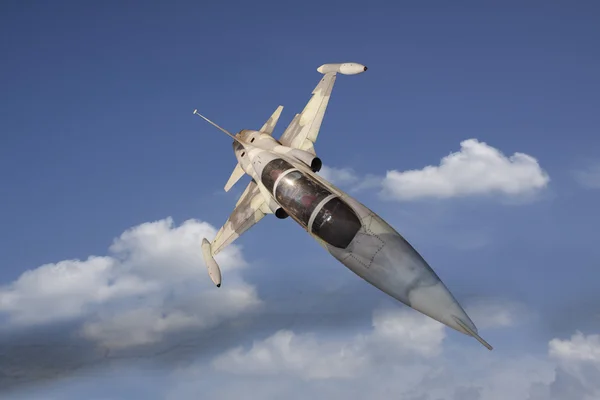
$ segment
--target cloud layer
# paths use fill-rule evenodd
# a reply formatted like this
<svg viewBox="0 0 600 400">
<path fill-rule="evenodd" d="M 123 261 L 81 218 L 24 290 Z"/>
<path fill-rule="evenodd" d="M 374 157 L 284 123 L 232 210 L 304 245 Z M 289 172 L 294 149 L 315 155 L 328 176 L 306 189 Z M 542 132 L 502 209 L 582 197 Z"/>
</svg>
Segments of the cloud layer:
<svg viewBox="0 0 600 400">
<path fill-rule="evenodd" d="M 246 265 L 236 246 L 231 246 L 217 257 L 228 279 L 228 284 L 219 290 L 209 283 L 200 250 L 202 237 L 214 237 L 215 229 L 207 223 L 190 219 L 175 227 L 172 219 L 167 219 L 139 225 L 126 231 L 114 241 L 107 256 L 99 257 L 92 256 L 85 260 L 68 260 L 42 266 L 24 273 L 14 282 L 0 288 L 0 312 L 4 313 L 12 326 L 30 326 L 85 318 L 79 334 L 105 347 L 118 348 L 149 344 L 160 341 L 164 335 L 191 328 L 204 329 L 258 308 L 261 304 L 254 287 L 241 280 L 236 271 Z"/>
<path fill-rule="evenodd" d="M 416 355 L 427 357 L 436 356 L 441 350 L 441 344 L 445 336 L 444 326 L 437 322 L 413 311 L 393 309 L 395 310 L 378 310 L 373 316 L 373 331 L 366 335 L 360 335 L 344 340 L 319 340 L 312 334 L 296 334 L 289 330 L 281 330 L 266 339 L 254 342 L 251 348 L 247 351 L 240 347 L 232 349 L 215 359 L 212 364 L 215 369 L 238 374 L 263 375 L 292 375 L 306 380 L 340 378 L 351 378 L 372 368 L 378 358 L 391 357 L 410 357 Z"/>
<path fill-rule="evenodd" d="M 527 352 L 511 353 L 499 346 L 489 354 L 476 341 L 449 330 L 437 322 L 405 307 L 377 308 L 372 312 L 370 328 L 326 331 L 318 328 L 302 331 L 269 324 L 265 314 L 258 314 L 265 304 L 258 297 L 256 288 L 243 280 L 239 273 L 247 264 L 235 245 L 217 256 L 226 273 L 228 285 L 217 290 L 209 281 L 198 247 L 202 237 L 213 237 L 215 228 L 198 220 L 189 220 L 178 226 L 168 219 L 142 224 L 126 231 L 116 239 L 105 256 L 47 264 L 26 272 L 13 282 L 0 288 L 0 310 L 8 320 L 7 330 L 50 326 L 58 321 L 69 322 L 79 338 L 111 352 L 125 351 L 155 344 L 177 345 L 177 334 L 190 331 L 211 349 L 213 355 L 204 357 L 189 347 L 182 350 L 190 354 L 192 365 L 164 373 L 169 381 L 156 388 L 157 398 L 189 399 L 203 397 L 229 399 L 244 397 L 248 394 L 265 399 L 291 398 L 338 399 L 367 398 L 386 399 L 392 396 L 415 400 L 496 400 L 509 398 L 517 400 L 591 400 L 600 397 L 600 335 L 575 332 L 571 338 L 556 338 L 549 341 L 546 355 Z M 522 304 L 500 299 L 482 299 L 467 306 L 478 326 L 489 334 L 497 328 L 503 337 L 532 315 Z M 56 367 L 61 357 L 72 356 L 69 371 L 84 362 L 78 355 L 86 349 L 51 347 L 53 357 L 40 358 L 41 347 L 12 349 L 5 346 L 3 352 L 10 364 L 0 365 L 4 380 L 10 375 L 30 377 L 42 361 L 49 366 L 39 372 L 48 378 L 50 365 Z M 221 330 L 210 337 L 201 334 L 227 321 L 233 322 L 228 331 Z M 249 325 L 242 322 L 246 316 L 254 317 L 255 325 Z M 19 360 L 26 357 L 26 369 L 18 370 Z M 447 336 L 457 335 L 464 340 L 448 340 Z M 48 337 L 45 327 L 41 332 Z"/>
<path fill-rule="evenodd" d="M 600 359 L 596 356 L 600 350 L 598 335 L 575 334 L 569 339 L 554 339 L 549 342 L 547 354 L 534 355 L 525 353 L 505 354 L 506 350 L 489 353 L 480 351 L 479 347 L 458 347 L 443 344 L 448 329 L 410 310 L 384 309 L 373 312 L 373 328 L 364 334 L 327 336 L 310 333 L 296 333 L 290 330 L 281 330 L 263 339 L 255 340 L 249 347 L 237 346 L 214 358 L 210 367 L 196 366 L 180 376 L 171 390 L 172 398 L 191 398 L 201 393 L 196 386 L 188 383 L 208 374 L 215 374 L 213 379 L 227 381 L 227 387 L 220 389 L 215 398 L 234 399 L 249 392 L 266 399 L 286 398 L 341 399 L 367 398 L 386 399 L 391 396 L 415 400 L 501 400 L 508 398 L 518 400 L 592 400 L 600 396 Z"/>
</svg>

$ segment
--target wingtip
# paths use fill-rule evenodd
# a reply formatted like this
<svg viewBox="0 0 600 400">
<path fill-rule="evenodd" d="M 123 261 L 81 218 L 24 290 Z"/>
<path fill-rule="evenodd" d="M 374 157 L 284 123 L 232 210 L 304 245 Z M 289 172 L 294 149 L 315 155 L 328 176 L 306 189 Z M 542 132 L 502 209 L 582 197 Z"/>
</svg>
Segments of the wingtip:
<svg viewBox="0 0 600 400">
<path fill-rule="evenodd" d="M 202 241 L 201 248 L 202 252 L 209 276 L 213 283 L 219 287 L 221 283 L 221 273 L 220 268 L 216 262 L 212 253 L 212 246 L 210 242 L 204 237 Z"/>
</svg>

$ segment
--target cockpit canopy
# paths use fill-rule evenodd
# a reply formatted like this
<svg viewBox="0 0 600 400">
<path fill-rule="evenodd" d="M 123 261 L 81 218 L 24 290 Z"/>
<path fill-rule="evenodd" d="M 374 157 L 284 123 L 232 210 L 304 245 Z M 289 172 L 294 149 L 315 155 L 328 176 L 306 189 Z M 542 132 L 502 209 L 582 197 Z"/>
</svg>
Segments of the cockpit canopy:
<svg viewBox="0 0 600 400">
<path fill-rule="evenodd" d="M 312 224 L 312 233 L 319 237 L 332 246 L 339 248 L 346 248 L 352 241 L 362 226 L 360 220 L 352 209 L 338 197 L 334 197 L 327 202 L 318 212 Z"/>
<path fill-rule="evenodd" d="M 340 248 L 347 248 L 362 226 L 360 220 L 352 209 L 342 200 L 313 178 L 297 169 L 290 163 L 282 159 L 274 159 L 263 168 L 261 180 L 265 187 L 274 195 L 276 200 L 286 212 L 306 229 L 312 232 L 330 245 Z"/>
<path fill-rule="evenodd" d="M 294 166 L 288 162 L 280 158 L 278 158 L 269 162 L 263 169 L 261 176 L 261 180 L 265 187 L 272 193 L 274 189 L 274 185 L 277 180 L 281 174 L 289 170 L 294 169 Z"/>
</svg>

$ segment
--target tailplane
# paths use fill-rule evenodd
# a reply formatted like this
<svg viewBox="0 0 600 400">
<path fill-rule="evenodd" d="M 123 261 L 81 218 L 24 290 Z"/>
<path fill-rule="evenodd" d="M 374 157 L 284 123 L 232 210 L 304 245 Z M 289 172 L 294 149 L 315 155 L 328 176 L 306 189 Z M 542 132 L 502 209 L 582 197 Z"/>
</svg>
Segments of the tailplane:
<svg viewBox="0 0 600 400">
<path fill-rule="evenodd" d="M 241 177 L 245 175 L 245 171 L 242 168 L 238 162 L 232 173 L 224 188 L 225 191 L 227 192 L 238 182 Z"/>
<path fill-rule="evenodd" d="M 264 124 L 261 128 L 260 132 L 272 135 L 274 129 L 281 115 L 282 109 L 283 111 L 283 106 L 279 105 L 276 109 L 271 116 Z M 224 188 L 227 193 L 245 174 L 245 172 L 242 168 L 238 162 Z"/>
<path fill-rule="evenodd" d="M 260 130 L 260 132 L 271 135 L 280 117 L 283 108 L 280 104 L 268 120 L 264 124 Z M 242 168 L 239 163 L 237 163 L 226 184 L 224 189 L 227 193 L 245 174 L 245 172 Z M 209 123 L 229 136 L 235 141 L 246 147 L 242 139 L 226 130 L 208 119 L 194 110 L 193 114 L 197 115 Z"/>
</svg>

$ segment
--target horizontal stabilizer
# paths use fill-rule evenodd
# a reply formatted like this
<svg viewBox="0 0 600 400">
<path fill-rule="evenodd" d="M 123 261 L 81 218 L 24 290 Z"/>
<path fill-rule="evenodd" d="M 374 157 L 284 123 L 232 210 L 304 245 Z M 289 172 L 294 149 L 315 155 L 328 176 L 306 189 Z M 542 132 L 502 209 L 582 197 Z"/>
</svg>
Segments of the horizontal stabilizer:
<svg viewBox="0 0 600 400">
<path fill-rule="evenodd" d="M 217 287 L 221 287 L 221 274 L 220 269 L 213 256 L 210 242 L 205 238 L 204 238 L 201 246 L 204 260 L 210 277 L 213 282 Z"/>
<path fill-rule="evenodd" d="M 231 175 L 224 188 L 224 189 L 227 193 L 239 180 L 242 176 L 244 176 L 245 172 L 242 168 L 238 162 Z"/>
<path fill-rule="evenodd" d="M 272 134 L 273 131 L 277 123 L 282 111 L 283 107 L 283 106 L 280 105 L 274 112 L 271 116 L 265 123 L 260 130 L 260 132 L 268 134 Z"/>
</svg>

